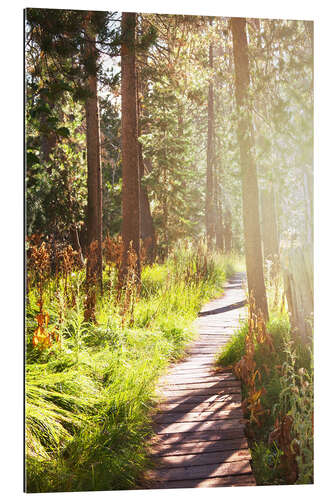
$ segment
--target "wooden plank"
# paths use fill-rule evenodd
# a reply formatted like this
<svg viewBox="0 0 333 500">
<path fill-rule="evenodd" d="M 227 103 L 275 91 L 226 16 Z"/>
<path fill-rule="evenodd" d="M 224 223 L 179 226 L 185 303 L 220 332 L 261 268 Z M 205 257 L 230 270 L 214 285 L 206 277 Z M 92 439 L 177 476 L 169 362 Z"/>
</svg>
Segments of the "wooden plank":
<svg viewBox="0 0 333 500">
<path fill-rule="evenodd" d="M 185 372 L 173 373 L 165 376 L 160 379 L 159 385 L 161 385 L 161 381 L 167 383 L 171 385 L 173 380 L 179 385 L 215 384 L 219 385 L 223 384 L 228 385 L 237 383 L 240 384 L 240 380 L 236 378 L 233 374 L 227 372 L 224 376 L 222 373 L 204 372 L 197 372 L 193 371 Z"/>
<path fill-rule="evenodd" d="M 205 376 L 209 375 L 212 376 L 216 376 L 218 372 L 212 369 L 212 366 L 198 365 L 193 366 L 189 365 L 180 369 L 174 370 L 173 371 L 168 373 L 168 375 L 178 376 L 182 375 L 190 377 L 193 375 L 200 376 L 200 375 Z"/>
<path fill-rule="evenodd" d="M 218 420 L 195 422 L 173 423 L 169 424 L 161 425 L 156 426 L 156 433 L 159 434 L 183 433 L 192 432 L 206 431 L 210 430 L 215 431 L 223 431 L 227 429 L 234 429 L 238 428 L 243 429 L 244 425 L 244 418 L 237 418 L 239 419 L 225 420 Z"/>
<path fill-rule="evenodd" d="M 232 387 L 241 387 L 240 381 L 236 380 L 231 380 L 225 379 L 211 382 L 207 381 L 202 381 L 186 383 L 180 383 L 176 384 L 174 383 L 170 383 L 166 386 L 163 386 L 163 388 L 166 387 L 168 391 L 187 391 L 208 390 L 214 389 L 214 395 L 221 389 Z M 209 394 L 206 391 L 205 394 Z"/>
<path fill-rule="evenodd" d="M 210 347 L 215 348 L 220 346 L 221 340 L 220 336 L 215 336 L 213 339 L 210 335 L 205 335 L 204 337 L 199 340 L 201 341 L 196 343 L 191 346 L 197 349 L 206 349 Z"/>
<path fill-rule="evenodd" d="M 252 473 L 251 467 L 248 460 L 239 460 L 241 461 L 233 462 L 218 463 L 207 465 L 195 465 L 187 467 L 180 467 L 160 469 L 152 472 L 152 478 L 157 477 L 161 481 L 182 480 L 186 478 L 187 480 L 192 479 L 204 479 L 216 477 Z"/>
<path fill-rule="evenodd" d="M 226 440 L 235 439 L 244 437 L 244 433 L 243 429 L 239 428 L 228 428 L 230 429 L 219 430 L 215 430 L 197 431 L 185 433 L 173 433 L 167 434 L 167 433 L 156 435 L 155 439 L 157 443 L 167 445 L 178 443 L 183 444 L 193 442 L 202 442 Z"/>
<path fill-rule="evenodd" d="M 248 449 L 243 449 L 241 450 L 233 450 L 221 452 L 205 452 L 197 454 L 179 455 L 173 455 L 160 457 L 156 463 L 157 468 L 178 467 L 189 467 L 201 465 L 219 464 L 220 463 L 234 462 L 242 460 L 251 460 L 251 455 Z"/>
<path fill-rule="evenodd" d="M 188 411 L 182 412 L 174 411 L 168 414 L 164 413 L 158 414 L 155 419 L 155 423 L 174 423 L 189 422 L 208 421 L 226 419 L 242 418 L 243 415 L 241 407 L 237 408 L 233 408 L 229 410 L 221 411 L 210 411 L 196 412 Z"/>
<path fill-rule="evenodd" d="M 202 348 L 203 349 L 210 347 L 214 347 L 219 346 L 221 341 L 221 337 L 219 336 L 212 337 L 211 335 L 203 335 L 200 339 L 200 340 L 193 344 L 192 347 L 194 347 L 198 349 Z"/>
<path fill-rule="evenodd" d="M 241 408 L 241 403 L 240 398 L 232 397 L 231 395 L 227 395 L 224 399 L 215 403 L 207 402 L 193 404 L 187 402 L 178 404 L 179 403 L 170 403 L 166 402 L 159 405 L 159 412 L 180 411 L 189 411 L 193 412 L 212 411 L 225 411 L 237 408 Z"/>
<path fill-rule="evenodd" d="M 191 367 L 190 363 L 184 364 L 186 363 L 181 363 L 183 364 L 176 365 L 166 373 L 175 373 L 175 374 L 179 372 L 192 371 L 202 372 L 206 371 L 208 373 L 214 373 L 218 372 L 219 368 L 211 363 L 208 363 L 200 364 L 200 366 Z M 192 365 L 198 365 L 198 363 L 192 363 Z M 232 370 L 229 369 L 228 372 L 232 373 Z"/>
<path fill-rule="evenodd" d="M 163 394 L 172 398 L 176 397 L 180 397 L 205 396 L 216 396 L 225 394 L 230 393 L 241 393 L 240 385 L 239 384 L 235 386 L 230 386 L 223 388 L 218 387 L 187 390 L 183 390 L 177 389 L 179 390 L 168 389 L 170 388 L 163 389 Z"/>
<path fill-rule="evenodd" d="M 197 346 L 199 347 L 195 346 L 188 352 L 191 356 L 198 355 L 214 355 L 214 357 L 218 350 L 219 351 L 222 346 L 220 342 L 218 344 L 214 345 L 208 345 L 205 347 Z"/>
<path fill-rule="evenodd" d="M 207 364 L 207 365 L 211 364 L 214 360 L 216 355 L 212 354 L 206 354 L 194 353 L 188 361 L 186 360 L 183 362 L 184 366 L 193 365 L 200 365 Z"/>
<path fill-rule="evenodd" d="M 240 381 L 233 376 L 225 377 L 199 377 L 195 379 L 191 377 L 187 377 L 187 380 L 184 380 L 183 376 L 177 376 L 169 377 L 163 385 L 163 386 L 168 385 L 173 388 L 178 386 L 179 387 L 184 387 L 187 389 L 198 389 L 206 387 L 208 388 L 215 387 L 217 388 L 224 387 L 240 385 Z"/>
<path fill-rule="evenodd" d="M 233 389 L 232 387 L 232 391 L 227 391 L 223 393 L 211 395 L 203 395 L 197 394 L 193 395 L 189 395 L 188 392 L 184 392 L 181 394 L 169 393 L 164 393 L 165 398 L 161 401 L 171 404 L 178 403 L 176 404 L 185 403 L 191 404 L 198 403 L 209 403 L 223 401 L 230 395 L 240 395 L 240 390 Z"/>
<path fill-rule="evenodd" d="M 246 438 L 242 437 L 235 439 L 230 439 L 215 441 L 195 442 L 191 442 L 164 444 L 157 445 L 151 450 L 150 455 L 153 456 L 169 456 L 195 454 L 213 452 L 211 453 L 222 452 L 233 450 L 248 449 L 248 444 Z"/>
<path fill-rule="evenodd" d="M 208 361 L 213 359 L 214 358 L 214 354 L 206 353 L 208 354 L 202 353 L 202 355 L 199 351 L 199 353 L 195 353 L 191 354 L 191 357 L 184 361 L 184 364 L 190 363 L 196 361 L 205 361 L 205 359 L 208 363 Z"/>
<path fill-rule="evenodd" d="M 235 475 L 231 476 L 217 477 L 206 479 L 189 480 L 185 479 L 178 481 L 167 481 L 163 483 L 159 483 L 155 484 L 154 488 L 164 489 L 185 488 L 199 488 L 203 487 L 203 488 L 235 486 L 255 486 L 256 484 L 255 480 L 252 474 L 243 474 L 241 475 Z"/>
<path fill-rule="evenodd" d="M 186 363 L 185 362 L 180 365 L 172 369 L 172 373 L 185 372 L 185 371 L 189 372 L 191 371 L 202 372 L 213 373 L 214 371 L 214 367 L 213 367 L 211 362 L 207 363 L 200 363 L 196 362 Z"/>
<path fill-rule="evenodd" d="M 176 384 L 176 385 L 204 383 L 214 383 L 224 381 L 235 381 L 237 380 L 234 375 L 229 374 L 224 376 L 218 375 L 219 376 L 214 376 L 210 374 L 202 375 L 193 374 L 191 375 L 187 375 L 182 373 L 180 374 L 171 374 L 163 378 L 162 381 L 164 383 Z"/>
<path fill-rule="evenodd" d="M 214 369 L 202 368 L 198 370 L 194 369 L 185 369 L 173 370 L 169 372 L 162 376 L 162 379 L 167 378 L 188 378 L 197 377 L 195 378 L 201 377 L 204 379 L 209 377 L 222 380 L 225 379 L 229 379 L 238 380 L 234 374 L 231 370 L 227 371 L 218 371 L 218 369 L 212 370 Z"/>
<path fill-rule="evenodd" d="M 199 376 L 205 376 L 209 375 L 212 376 L 216 376 L 218 372 L 217 373 L 214 369 L 213 371 L 211 364 L 210 366 L 201 365 L 203 366 L 188 366 L 177 369 L 170 371 L 167 375 L 179 376 L 183 375 L 184 376 L 191 377 L 192 375 Z"/>
<path fill-rule="evenodd" d="M 183 370 L 189 368 L 201 368 L 210 369 L 210 371 L 213 367 L 212 366 L 213 357 L 210 358 L 212 359 L 202 358 L 194 358 L 194 356 L 192 356 L 190 361 L 183 361 L 181 368 Z"/>
</svg>

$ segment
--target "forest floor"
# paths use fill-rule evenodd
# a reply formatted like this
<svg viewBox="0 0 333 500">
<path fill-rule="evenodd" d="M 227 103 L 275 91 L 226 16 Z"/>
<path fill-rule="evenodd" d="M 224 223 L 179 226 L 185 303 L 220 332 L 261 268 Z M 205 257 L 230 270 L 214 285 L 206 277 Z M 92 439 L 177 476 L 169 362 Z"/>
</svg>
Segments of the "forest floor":
<svg viewBox="0 0 333 500">
<path fill-rule="evenodd" d="M 151 452 L 155 468 L 147 476 L 149 488 L 174 488 L 255 485 L 255 481 L 250 464 L 251 457 L 244 431 L 245 425 L 241 405 L 241 384 L 230 371 L 217 371 L 214 362 L 217 352 L 225 345 L 246 316 L 244 284 L 245 273 L 237 273 L 227 283 L 222 297 L 211 301 L 203 307 L 196 321 L 199 336 L 189 347 L 186 359 L 173 365 L 160 381 L 159 388 L 162 398 L 155 419 L 155 428 L 156 434 L 153 440 Z"/>
</svg>

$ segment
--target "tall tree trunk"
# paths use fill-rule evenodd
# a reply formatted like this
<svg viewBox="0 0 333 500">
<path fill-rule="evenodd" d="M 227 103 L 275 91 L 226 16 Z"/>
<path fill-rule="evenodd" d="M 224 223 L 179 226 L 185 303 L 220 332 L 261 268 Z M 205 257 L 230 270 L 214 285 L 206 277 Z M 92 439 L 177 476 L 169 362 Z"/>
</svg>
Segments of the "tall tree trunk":
<svg viewBox="0 0 333 500">
<path fill-rule="evenodd" d="M 213 77 L 210 77 L 208 92 L 208 120 L 207 143 L 207 157 L 206 180 L 206 188 L 205 211 L 206 232 L 208 245 L 212 246 L 215 231 L 214 230 L 214 185 L 213 174 L 214 152 L 214 96 Z M 209 51 L 209 65 L 212 70 L 213 67 L 213 46 L 210 42 Z"/>
<path fill-rule="evenodd" d="M 120 284 L 123 283 L 129 269 L 129 250 L 131 246 L 136 255 L 136 261 L 134 265 L 137 278 L 139 279 L 141 270 L 140 259 L 140 183 L 139 160 L 138 131 L 137 100 L 136 57 L 135 43 L 136 21 L 136 13 L 122 13 L 122 33 L 121 56 L 121 111 L 122 115 L 121 122 L 122 179 L 122 236 L 124 245 L 120 275 Z"/>
<path fill-rule="evenodd" d="M 265 285 L 264 281 L 263 264 L 260 229 L 257 173 L 255 159 L 253 134 L 252 119 L 247 100 L 250 81 L 249 70 L 248 47 L 246 33 L 246 18 L 231 18 L 231 25 L 233 40 L 233 49 L 235 69 L 235 88 L 239 119 L 238 126 L 238 139 L 240 151 L 240 157 L 242 181 L 243 215 L 246 263 L 249 294 L 253 294 L 256 305 L 261 311 L 265 319 L 268 319 L 268 310 Z"/>
<path fill-rule="evenodd" d="M 100 151 L 100 136 L 99 113 L 97 90 L 97 56 L 95 42 L 95 35 L 91 33 L 89 28 L 86 29 L 87 43 L 87 51 L 93 64 L 93 70 L 88 77 L 88 87 L 91 95 L 86 99 L 86 121 L 87 131 L 86 135 L 87 147 L 88 187 L 88 213 L 87 236 L 88 251 L 87 262 L 87 282 L 96 276 L 102 288 L 102 177 Z M 97 242 L 97 246 L 93 251 L 89 251 L 90 246 L 93 242 Z"/>
<path fill-rule="evenodd" d="M 155 230 L 153 220 L 151 213 L 147 189 L 142 183 L 145 168 L 142 148 L 142 144 L 138 141 L 139 155 L 140 192 L 140 237 L 146 254 L 146 258 L 149 263 L 151 263 L 155 260 L 156 250 L 156 241 Z M 141 95 L 148 89 L 142 84 L 142 80 L 140 76 L 139 68 L 138 67 L 137 78 L 137 91 L 138 121 L 138 136 L 140 136 L 142 132 L 141 127 L 141 122 L 142 110 L 140 93 Z"/>
</svg>

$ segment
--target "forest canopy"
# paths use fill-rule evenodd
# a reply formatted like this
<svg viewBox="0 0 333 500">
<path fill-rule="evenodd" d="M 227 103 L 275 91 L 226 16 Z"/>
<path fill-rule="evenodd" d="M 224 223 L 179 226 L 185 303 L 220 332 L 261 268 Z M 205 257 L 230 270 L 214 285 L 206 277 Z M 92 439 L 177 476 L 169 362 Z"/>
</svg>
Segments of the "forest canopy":
<svg viewBox="0 0 333 500">
<path fill-rule="evenodd" d="M 240 113 L 236 108 L 232 38 L 230 19 L 149 14 L 141 14 L 137 18 L 136 48 L 137 88 L 139 112 L 139 145 L 142 157 L 141 184 L 149 213 L 142 215 L 142 224 L 149 225 L 151 215 L 156 235 L 158 254 L 165 255 L 174 242 L 183 238 L 199 239 L 206 233 L 207 211 L 212 213 L 212 237 L 221 248 L 241 250 L 243 246 L 239 154 L 237 139 L 237 121 Z M 88 75 L 96 75 L 99 112 L 103 236 L 120 234 L 122 173 L 121 150 L 120 69 L 121 26 L 119 14 L 90 12 L 37 9 L 28 9 L 26 29 L 27 209 L 27 234 L 41 233 L 59 240 L 69 240 L 70 231 L 77 231 L 84 254 L 87 243 L 87 121 L 85 105 L 89 95 Z M 252 116 L 258 182 L 262 203 L 274 201 L 280 239 L 297 238 L 301 240 L 312 238 L 312 115 L 312 40 L 310 23 L 299 21 L 249 19 L 246 24 L 250 79 L 248 103 Z M 210 141 L 211 178 L 206 186 L 207 145 Z M 212 139 L 207 138 L 209 122 Z M 86 24 L 91 23 L 92 39 Z"/>
</svg>

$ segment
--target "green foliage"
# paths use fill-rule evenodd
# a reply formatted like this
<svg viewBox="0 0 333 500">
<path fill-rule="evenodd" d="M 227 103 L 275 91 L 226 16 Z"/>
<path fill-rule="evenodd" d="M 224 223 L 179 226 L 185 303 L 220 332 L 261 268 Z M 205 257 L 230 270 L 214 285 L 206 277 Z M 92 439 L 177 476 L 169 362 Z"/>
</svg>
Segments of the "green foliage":
<svg viewBox="0 0 333 500">
<path fill-rule="evenodd" d="M 41 139 L 49 142 L 48 158 L 43 154 L 41 142 L 38 138 L 38 132 L 41 120 L 32 117 L 30 112 L 34 109 L 33 101 L 27 107 L 27 131 L 29 135 L 27 145 L 26 195 L 27 211 L 27 234 L 42 233 L 56 235 L 63 235 L 74 225 L 79 228 L 83 223 L 87 192 L 86 182 L 85 139 L 81 129 L 83 117 L 81 105 L 74 103 L 70 95 L 65 94 L 59 104 L 54 105 L 52 113 L 59 112 L 59 105 L 61 105 L 62 120 L 58 122 L 61 126 L 56 129 L 57 139 L 52 140 L 51 131 L 47 130 Z"/>
<path fill-rule="evenodd" d="M 314 404 L 313 381 L 313 372 L 312 355 L 310 349 L 310 363 L 303 364 L 298 356 L 293 341 L 285 345 L 286 360 L 282 366 L 281 391 L 279 399 L 279 403 L 275 408 L 275 413 L 279 412 L 286 414 L 291 415 L 293 422 L 292 430 L 293 438 L 292 446 L 297 446 L 299 452 L 297 457 L 298 473 L 297 484 L 304 484 L 313 483 L 313 426 Z"/>
<path fill-rule="evenodd" d="M 261 441 L 257 442 L 254 442 L 251 448 L 252 463 L 255 474 L 257 485 L 277 485 L 281 483 L 281 475 L 279 469 L 280 459 L 282 455 L 281 450 L 274 444 L 270 446 Z"/>
<path fill-rule="evenodd" d="M 102 161 L 103 183 L 103 229 L 104 235 L 109 234 L 116 234 L 120 232 L 121 222 L 121 189 L 122 185 L 121 172 L 120 124 L 119 105 L 113 102 L 112 98 L 104 97 L 99 99 L 100 109 L 100 123 L 102 138 L 102 146 L 103 150 Z M 118 84 L 114 83 L 114 89 L 118 88 Z"/>
</svg>

